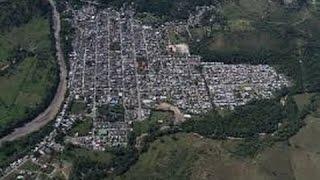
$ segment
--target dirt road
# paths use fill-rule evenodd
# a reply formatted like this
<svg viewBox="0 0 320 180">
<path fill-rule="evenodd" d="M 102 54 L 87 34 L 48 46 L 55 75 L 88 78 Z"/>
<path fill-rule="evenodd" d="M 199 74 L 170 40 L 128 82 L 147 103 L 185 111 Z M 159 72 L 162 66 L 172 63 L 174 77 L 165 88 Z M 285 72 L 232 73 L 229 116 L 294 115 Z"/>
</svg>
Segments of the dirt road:
<svg viewBox="0 0 320 180">
<path fill-rule="evenodd" d="M 52 120 L 53 120 L 58 113 L 60 108 L 63 103 L 67 88 L 67 79 L 66 81 L 67 73 L 66 65 L 65 63 L 62 50 L 61 48 L 60 33 L 61 28 L 60 15 L 56 8 L 54 0 L 48 0 L 52 8 L 53 27 L 54 31 L 56 54 L 59 66 L 60 72 L 60 81 L 54 98 L 48 108 L 34 119 L 30 122 L 26 124 L 22 127 L 17 128 L 10 134 L 0 139 L 0 145 L 6 141 L 12 141 L 29 134 L 36 131 L 40 129 Z"/>
</svg>

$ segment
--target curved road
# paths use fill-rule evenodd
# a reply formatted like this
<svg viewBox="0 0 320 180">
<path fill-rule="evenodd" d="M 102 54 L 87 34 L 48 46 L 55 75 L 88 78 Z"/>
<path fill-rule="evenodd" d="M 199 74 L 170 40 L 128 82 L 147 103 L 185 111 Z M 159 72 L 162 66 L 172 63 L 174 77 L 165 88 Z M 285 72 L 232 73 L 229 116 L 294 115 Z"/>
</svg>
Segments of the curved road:
<svg viewBox="0 0 320 180">
<path fill-rule="evenodd" d="M 56 57 L 58 61 L 60 72 L 60 81 L 54 98 L 51 103 L 44 112 L 43 112 L 30 122 L 26 124 L 22 127 L 17 128 L 10 134 L 0 139 L 0 145 L 6 141 L 12 141 L 29 134 L 38 130 L 44 126 L 49 122 L 54 119 L 59 112 L 60 108 L 63 103 L 67 88 L 67 81 L 66 79 L 67 75 L 67 71 L 66 66 L 63 55 L 63 52 L 61 48 L 60 33 L 61 28 L 60 15 L 56 8 L 54 0 L 48 0 L 52 8 L 52 16 L 55 41 Z"/>
</svg>

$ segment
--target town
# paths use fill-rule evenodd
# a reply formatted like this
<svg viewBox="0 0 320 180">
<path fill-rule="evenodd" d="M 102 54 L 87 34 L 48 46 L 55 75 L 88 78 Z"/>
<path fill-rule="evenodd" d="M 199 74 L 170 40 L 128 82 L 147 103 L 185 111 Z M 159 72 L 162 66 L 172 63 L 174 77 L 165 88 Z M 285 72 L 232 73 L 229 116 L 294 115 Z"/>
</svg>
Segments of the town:
<svg viewBox="0 0 320 180">
<path fill-rule="evenodd" d="M 72 22 L 76 30 L 76 37 L 73 43 L 74 52 L 70 56 L 71 69 L 69 82 L 71 95 L 75 100 L 83 102 L 93 118 L 93 129 L 90 138 L 79 137 L 78 143 L 85 142 L 95 149 L 108 146 L 126 145 L 127 134 L 130 130 L 132 122 L 146 119 L 157 104 L 164 102 L 174 105 L 182 111 L 188 117 L 206 112 L 214 108 L 227 108 L 232 109 L 237 106 L 245 104 L 254 98 L 271 98 L 274 91 L 289 85 L 289 81 L 282 75 L 276 73 L 275 69 L 267 65 L 227 64 L 216 62 L 202 62 L 200 56 L 190 55 L 187 44 L 170 44 L 165 25 L 155 28 L 144 25 L 134 18 L 134 11 L 129 8 L 122 8 L 119 12 L 113 9 L 98 10 L 95 6 L 88 6 L 75 12 Z M 100 111 L 110 111 L 114 108 L 118 109 L 116 114 L 109 116 L 102 116 Z"/>
<path fill-rule="evenodd" d="M 291 85 L 285 76 L 276 72 L 274 68 L 268 65 L 226 64 L 219 62 L 203 62 L 200 56 L 190 54 L 187 44 L 171 44 L 167 32 L 167 27 L 163 25 L 157 28 L 144 25 L 134 17 L 135 11 L 129 8 L 118 11 L 110 8 L 102 10 L 90 5 L 78 10 L 73 10 L 73 19 L 69 19 L 76 31 L 73 43 L 73 51 L 69 56 L 70 69 L 68 77 L 68 85 L 69 93 L 54 124 L 55 129 L 44 138 L 40 143 L 35 146 L 31 155 L 27 155 L 10 164 L 10 166 L 0 172 L 2 174 L 8 174 L 26 162 L 31 161 L 45 167 L 50 164 L 41 163 L 41 155 L 49 154 L 54 151 L 63 151 L 64 146 L 56 142 L 56 137 L 60 134 L 66 134 L 79 119 L 84 120 L 85 116 L 90 116 L 93 121 L 92 131 L 86 136 L 65 138 L 70 143 L 94 150 L 104 150 L 108 147 L 119 146 L 126 146 L 128 141 L 128 134 L 132 129 L 133 122 L 147 119 L 156 106 L 164 102 L 170 104 L 178 109 L 184 114 L 184 118 L 189 118 L 193 115 L 205 113 L 214 108 L 223 109 L 233 109 L 237 106 L 244 105 L 253 99 L 262 98 L 268 99 L 272 97 L 274 91 Z M 84 104 L 86 112 L 75 114 L 69 113 L 72 102 L 80 102 Z"/>
</svg>

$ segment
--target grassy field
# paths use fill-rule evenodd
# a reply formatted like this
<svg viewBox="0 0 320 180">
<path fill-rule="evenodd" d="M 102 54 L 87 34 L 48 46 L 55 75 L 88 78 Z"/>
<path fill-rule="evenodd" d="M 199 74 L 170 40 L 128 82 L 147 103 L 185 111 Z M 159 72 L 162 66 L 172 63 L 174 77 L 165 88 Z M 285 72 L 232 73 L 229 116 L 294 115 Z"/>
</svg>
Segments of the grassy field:
<svg viewBox="0 0 320 180">
<path fill-rule="evenodd" d="M 70 133 L 73 135 L 77 133 L 78 133 L 78 136 L 82 136 L 89 135 L 87 134 L 91 131 L 92 125 L 92 120 L 88 118 L 83 119 L 85 120 L 79 122 L 71 129 Z"/>
<path fill-rule="evenodd" d="M 55 87 L 58 75 L 57 70 L 57 66 L 51 48 L 50 32 L 48 20 L 39 17 L 20 27 L 15 28 L 11 31 L 0 35 L 0 63 L 9 63 L 9 59 L 14 55 L 16 50 L 22 49 L 29 53 L 18 62 L 11 64 L 9 70 L 0 76 L 0 124 L 1 130 L 5 129 L 10 124 L 14 124 L 31 116 L 32 116 L 34 110 L 39 109 L 39 106 L 44 106 L 45 101 L 48 101 L 48 97 Z"/>
<path fill-rule="evenodd" d="M 237 1 L 229 1 L 223 5 L 219 15 L 224 18 L 211 26 L 210 23 L 194 28 L 190 27 L 192 38 L 189 38 L 188 33 L 182 30 L 179 32 L 173 30 L 168 32 L 172 43 L 178 43 L 185 42 L 189 44 L 190 52 L 201 56 L 204 61 L 221 61 L 227 63 L 235 63 L 268 64 L 273 66 L 280 72 L 288 76 L 294 83 L 292 90 L 301 92 L 301 89 L 313 92 L 319 88 L 319 64 L 316 60 L 319 56 L 317 48 L 320 42 L 320 36 L 318 30 L 320 27 L 320 14 L 312 8 L 304 6 L 300 8 L 289 8 L 277 1 L 259 0 L 241 0 Z M 298 61 L 305 58 L 301 65 Z M 311 52 L 308 54 L 303 54 L 306 52 Z"/>
<path fill-rule="evenodd" d="M 0 63 L 6 63 L 8 59 L 12 54 L 15 49 L 18 48 L 24 49 L 30 52 L 42 51 L 42 50 L 46 51 L 50 50 L 51 46 L 51 42 L 49 36 L 50 32 L 49 29 L 49 25 L 47 20 L 41 17 L 37 17 L 32 20 L 28 23 L 20 27 L 14 27 L 10 32 L 0 33 Z"/>
<path fill-rule="evenodd" d="M 145 153 L 141 155 L 138 161 L 128 172 L 116 179 L 191 179 L 198 180 L 202 179 L 245 180 L 315 180 L 320 179 L 320 155 L 320 146 L 315 139 L 320 136 L 320 118 L 310 114 L 305 120 L 307 124 L 295 135 L 287 141 L 283 142 L 279 142 L 261 152 L 253 158 L 248 158 L 238 157 L 231 153 L 237 145 L 238 141 L 220 141 L 208 139 L 192 134 L 178 134 L 162 137 L 151 144 L 149 150 Z"/>
<path fill-rule="evenodd" d="M 162 125 L 169 125 L 171 121 L 172 123 L 173 118 L 173 114 L 169 112 L 153 111 L 148 119 L 138 122 L 134 122 L 133 127 L 133 129 L 136 135 L 140 135 L 144 133 L 149 133 L 149 130 L 152 128 Z"/>
<path fill-rule="evenodd" d="M 297 180 L 310 179 L 310 180 L 315 179 L 320 179 L 320 157 L 319 155 L 320 151 L 320 147 L 319 143 L 315 140 L 320 136 L 320 118 L 317 118 L 310 116 L 307 119 L 308 123 L 299 133 L 290 140 L 291 147 L 290 150 L 291 161 L 295 176 Z"/>
<path fill-rule="evenodd" d="M 112 158 L 112 156 L 111 154 L 107 152 L 95 151 L 88 150 L 80 148 L 72 148 L 65 150 L 61 155 L 61 159 L 69 162 L 73 162 L 77 159 L 79 159 L 86 158 L 96 162 L 103 163 L 110 162 Z"/>
<path fill-rule="evenodd" d="M 83 102 L 79 102 L 81 101 L 77 102 L 76 101 L 72 103 L 70 112 L 71 114 L 75 114 L 84 113 L 85 111 L 85 103 Z"/>
<path fill-rule="evenodd" d="M 209 49 L 216 53 L 255 53 L 263 50 L 267 51 L 268 50 L 277 52 L 289 50 L 295 46 L 296 38 L 293 34 L 288 33 L 288 36 L 283 36 L 289 28 L 296 28 L 290 25 L 292 25 L 303 20 L 304 18 L 309 17 L 308 11 L 302 10 L 300 11 L 288 10 L 277 3 L 270 3 L 266 0 L 239 0 L 239 3 L 228 3 L 223 6 L 222 13 L 223 17 L 225 17 L 227 22 L 227 30 L 220 30 L 212 32 L 212 38 L 204 38 L 209 41 Z M 200 28 L 200 34 L 198 27 L 194 32 L 195 38 L 197 38 L 205 33 L 203 31 L 208 29 L 204 28 Z"/>
<path fill-rule="evenodd" d="M 315 94 L 313 93 L 305 93 L 303 94 L 298 94 L 294 96 L 294 98 L 296 102 L 299 109 L 300 110 L 310 102 L 310 98 Z"/>
<path fill-rule="evenodd" d="M 149 151 L 141 155 L 138 162 L 126 173 L 117 179 L 193 179 L 197 180 L 204 179 L 249 179 L 256 180 L 261 179 L 256 166 L 246 161 L 236 159 L 230 156 L 224 147 L 224 143 L 217 141 L 206 139 L 190 134 L 175 134 L 177 135 L 163 137 L 151 144 Z"/>
<path fill-rule="evenodd" d="M 63 174 L 72 174 L 68 177 L 74 179 L 81 179 L 81 176 L 84 176 L 88 178 L 96 179 L 97 178 L 92 177 L 96 175 L 97 171 L 102 171 L 101 169 L 105 170 L 105 169 L 113 163 L 114 156 L 112 153 L 106 152 L 89 150 L 75 147 L 66 147 L 68 148 L 64 150 L 60 156 L 59 154 L 59 159 L 63 161 L 69 171 Z M 82 174 L 85 173 L 87 174 Z"/>
<path fill-rule="evenodd" d="M 318 153 L 320 152 L 320 146 L 313 142 L 312 139 L 307 140 L 306 138 L 314 138 L 320 135 L 320 119 L 318 119 L 316 124 L 311 123 L 300 133 L 290 140 L 291 146 L 284 142 L 267 149 L 263 152 L 253 159 L 238 159 L 228 152 L 228 143 L 205 139 L 189 134 L 179 134 L 174 137 L 166 136 L 152 143 L 148 152 L 142 154 L 138 162 L 126 173 L 116 179 L 192 179 L 196 180 L 205 179 L 244 180 L 302 180 L 306 179 L 311 180 L 316 180 L 320 178 L 319 168 L 320 160 Z M 309 129 L 311 126 L 318 130 L 316 131 Z"/>
</svg>

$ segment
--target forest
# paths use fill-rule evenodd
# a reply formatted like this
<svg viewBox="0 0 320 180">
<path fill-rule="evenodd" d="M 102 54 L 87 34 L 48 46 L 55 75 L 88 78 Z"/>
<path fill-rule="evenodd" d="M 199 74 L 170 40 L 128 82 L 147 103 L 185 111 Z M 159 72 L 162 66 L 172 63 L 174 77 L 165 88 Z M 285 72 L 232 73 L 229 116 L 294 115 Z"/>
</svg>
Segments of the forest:
<svg viewBox="0 0 320 180">
<path fill-rule="evenodd" d="M 13 0 L 11 1 L 5 1 L 0 3 L 0 32 L 3 31 L 9 30 L 13 27 L 17 27 L 28 22 L 33 18 L 37 16 L 44 16 L 48 15 L 49 9 L 50 7 L 46 1 L 36 0 L 25 0 L 23 1 Z"/>
</svg>

